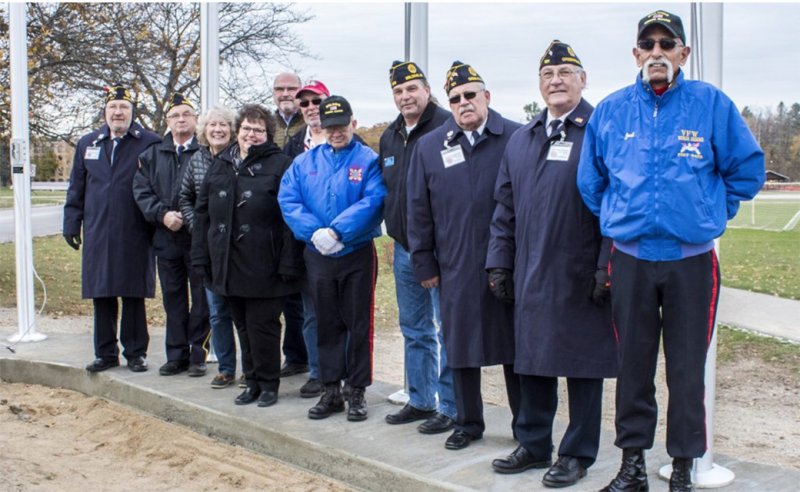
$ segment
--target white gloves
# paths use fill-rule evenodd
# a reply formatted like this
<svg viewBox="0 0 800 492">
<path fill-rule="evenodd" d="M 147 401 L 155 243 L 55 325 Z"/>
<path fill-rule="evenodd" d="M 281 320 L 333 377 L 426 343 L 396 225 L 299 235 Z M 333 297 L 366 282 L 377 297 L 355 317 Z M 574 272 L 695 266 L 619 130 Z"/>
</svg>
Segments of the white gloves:
<svg viewBox="0 0 800 492">
<path fill-rule="evenodd" d="M 311 240 L 315 247 L 321 254 L 326 256 L 334 254 L 340 251 L 344 248 L 344 244 L 334 238 L 334 232 L 329 228 L 320 228 L 313 233 Z"/>
</svg>

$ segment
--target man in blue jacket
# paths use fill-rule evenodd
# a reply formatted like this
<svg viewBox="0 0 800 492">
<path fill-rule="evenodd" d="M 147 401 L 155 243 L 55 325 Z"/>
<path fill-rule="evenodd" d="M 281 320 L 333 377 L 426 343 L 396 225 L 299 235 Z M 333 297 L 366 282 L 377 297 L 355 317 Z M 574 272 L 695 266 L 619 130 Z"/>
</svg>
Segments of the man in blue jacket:
<svg viewBox="0 0 800 492">
<path fill-rule="evenodd" d="M 690 54 L 680 17 L 658 10 L 640 20 L 634 57 L 641 71 L 634 84 L 611 95 L 598 105 L 587 127 L 578 174 L 578 185 L 586 205 L 599 216 L 603 235 L 614 239 L 611 267 L 612 314 L 619 338 L 620 362 L 616 400 L 616 446 L 623 450 L 623 463 L 618 475 L 603 491 L 648 490 L 644 451 L 653 445 L 657 416 L 654 381 L 660 340 L 663 335 L 669 400 L 667 412 L 667 451 L 674 461 L 669 490 L 692 490 L 692 460 L 706 453 L 704 377 L 707 350 L 712 337 L 719 292 L 720 274 L 713 241 L 725 231 L 726 222 L 735 216 L 741 200 L 749 200 L 757 193 L 765 180 L 764 155 L 734 104 L 720 90 L 704 82 L 686 80 L 680 68 Z"/>
<path fill-rule="evenodd" d="M 318 333 L 317 340 L 320 378 L 326 388 L 318 403 L 308 411 L 310 419 L 322 419 L 345 409 L 340 386 L 342 378 L 351 386 L 347 418 L 351 421 L 364 421 L 367 417 L 367 407 L 364 395 L 365 389 L 372 381 L 372 348 L 374 291 L 377 272 L 377 261 L 373 239 L 381 235 L 380 226 L 386 189 L 382 179 L 375 151 L 353 139 L 356 123 L 349 102 L 341 96 L 332 96 L 322 101 L 320 109 L 321 125 L 325 131 L 327 142 L 299 155 L 282 178 L 278 198 L 285 220 L 297 238 L 306 243 L 305 258 L 309 288 L 317 317 Z"/>
<path fill-rule="evenodd" d="M 514 352 L 513 309 L 490 294 L 485 263 L 489 239 L 489 227 L 494 207 L 493 192 L 503 152 L 511 134 L 521 126 L 489 108 L 491 95 L 482 78 L 472 66 L 456 60 L 447 73 L 445 86 L 452 115 L 439 127 L 423 136 L 414 148 L 408 178 L 408 240 L 416 278 L 425 289 L 440 287 L 442 330 L 449 365 L 453 373 L 457 417 L 454 431 L 445 442 L 445 449 L 459 450 L 482 438 L 485 427 L 481 390 L 481 367 L 503 364 L 511 413 L 516 417 L 519 404 L 519 381 L 513 370 Z"/>
<path fill-rule="evenodd" d="M 495 188 L 496 207 L 492 221 L 487 263 L 491 291 L 501 300 L 514 303 L 515 346 L 514 372 L 519 375 L 521 392 L 520 410 L 515 429 L 519 447 L 506 458 L 493 460 L 493 469 L 499 473 L 517 473 L 532 468 L 550 468 L 543 478 L 544 486 L 559 488 L 573 485 L 583 478 L 596 459 L 600 440 L 603 378 L 617 376 L 616 338 L 612 326 L 607 284 L 610 241 L 601 237 L 598 220 L 583 203 L 575 182 L 584 132 L 593 108 L 581 95 L 586 83 L 586 75 L 580 60 L 570 46 L 553 40 L 540 60 L 539 87 L 547 109 L 512 136 L 506 148 Z M 558 404 L 558 377 L 566 377 L 569 401 L 569 423 L 558 449 L 558 460 L 552 465 L 553 424 Z"/>
<path fill-rule="evenodd" d="M 128 367 L 133 372 L 147 371 L 146 354 L 149 342 L 144 298 L 154 296 L 155 282 L 153 255 L 150 243 L 152 231 L 134 200 L 131 183 L 138 168 L 138 156 L 150 146 L 160 141 L 158 136 L 133 122 L 134 110 L 131 95 L 127 88 L 118 84 L 107 90 L 104 109 L 105 123 L 102 127 L 82 137 L 76 147 L 64 211 L 63 234 L 69 246 L 76 250 L 80 248 L 83 229 L 82 297 L 92 299 L 94 310 L 94 342 L 95 360 L 85 367 L 88 372 L 100 372 L 119 365 L 118 331 Z M 118 309 L 121 296 L 121 317 Z"/>
</svg>

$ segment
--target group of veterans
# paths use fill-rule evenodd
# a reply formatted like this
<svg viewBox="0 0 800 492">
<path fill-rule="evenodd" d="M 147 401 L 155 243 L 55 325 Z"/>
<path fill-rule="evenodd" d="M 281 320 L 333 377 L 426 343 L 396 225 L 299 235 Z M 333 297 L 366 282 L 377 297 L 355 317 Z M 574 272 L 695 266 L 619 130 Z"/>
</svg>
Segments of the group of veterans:
<svg viewBox="0 0 800 492">
<path fill-rule="evenodd" d="M 135 123 L 130 91 L 118 84 L 105 95 L 105 124 L 78 141 L 65 209 L 63 234 L 70 247 L 83 248 L 82 295 L 94 302 L 94 361 L 85 368 L 93 373 L 119 366 L 118 334 L 130 371 L 147 371 L 148 334 L 144 298 L 153 297 L 157 267 L 166 318 L 166 363 L 158 369 L 162 376 L 205 376 L 209 337 L 220 366 L 211 387 L 236 385 L 236 327 L 243 375 L 235 404 L 268 407 L 277 402 L 281 377 L 309 373 L 299 396 L 320 399 L 307 413 L 314 420 L 345 412 L 348 421 L 363 421 L 369 416 L 364 392 L 373 380 L 373 313 L 378 260 L 373 240 L 381 234 L 381 222 L 394 242 L 393 270 L 404 346 L 408 404 L 384 418 L 392 426 L 416 422 L 424 435 L 450 432 L 444 448 L 457 451 L 484 437 L 481 367 L 502 365 L 517 448 L 491 464 L 497 474 L 547 468 L 541 482 L 548 487 L 569 487 L 583 478 L 598 456 L 603 379 L 616 378 L 616 446 L 623 450 L 620 471 L 603 491 L 648 491 L 644 450 L 652 448 L 657 419 L 654 377 L 662 337 L 668 389 L 666 448 L 673 461 L 670 491 L 692 491 L 692 463 L 706 451 L 704 366 L 715 320 L 721 274 L 713 245 L 744 200 L 752 199 L 764 182 L 764 155 L 732 101 L 712 84 L 686 79 L 682 68 L 691 53 L 680 17 L 660 10 L 640 19 L 633 53 L 639 72 L 634 83 L 606 97 L 595 108 L 581 96 L 588 77 L 578 56 L 568 44 L 553 40 L 539 61 L 539 90 L 547 108 L 524 127 L 490 108 L 491 93 L 483 77 L 470 64 L 455 61 L 447 72 L 444 88 L 450 112 L 438 104 L 420 66 L 408 61 L 392 63 L 388 77 L 398 116 L 383 132 L 377 155 L 355 133 L 357 123 L 350 103 L 316 79 L 303 84 L 297 74 L 281 73 L 273 82 L 275 113 L 258 104 L 245 104 L 237 113 L 219 105 L 198 116 L 192 101 L 176 93 L 165 108 L 169 132 L 161 138 Z M 558 407 L 558 377 L 567 379 L 569 421 L 553 461 L 553 422 Z"/>
</svg>

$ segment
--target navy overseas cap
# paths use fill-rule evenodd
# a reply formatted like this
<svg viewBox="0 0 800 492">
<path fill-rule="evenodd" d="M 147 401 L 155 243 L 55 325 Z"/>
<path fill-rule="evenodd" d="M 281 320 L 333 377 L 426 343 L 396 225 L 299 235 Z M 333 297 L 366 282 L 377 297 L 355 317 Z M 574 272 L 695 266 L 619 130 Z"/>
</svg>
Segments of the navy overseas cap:
<svg viewBox="0 0 800 492">
<path fill-rule="evenodd" d="M 333 126 L 340 126 L 349 124 L 353 115 L 351 107 L 349 103 L 343 96 L 333 95 L 321 101 L 320 112 L 321 127 L 325 128 Z"/>
<path fill-rule="evenodd" d="M 121 85 L 122 84 L 117 83 L 109 87 L 105 87 L 105 92 L 106 92 L 104 100 L 106 104 L 107 102 L 114 100 L 124 100 L 132 103 L 132 98 L 128 89 Z"/>
<path fill-rule="evenodd" d="M 166 109 L 167 113 L 168 112 L 177 106 L 184 105 L 188 106 L 194 110 L 194 106 L 191 101 L 182 94 L 183 93 L 175 92 L 169 102 Z"/>
<path fill-rule="evenodd" d="M 425 80 L 426 78 L 421 68 L 412 62 L 394 61 L 389 71 L 390 73 L 390 81 L 391 87 L 413 80 Z"/>
<path fill-rule="evenodd" d="M 458 86 L 473 82 L 478 82 L 483 83 L 484 81 L 473 67 L 460 61 L 454 61 L 451 67 L 448 71 L 445 78 L 445 84 L 444 88 L 447 93 L 454 88 Z"/>
<path fill-rule="evenodd" d="M 659 10 L 649 14 L 640 20 L 638 26 L 637 41 L 641 38 L 645 31 L 650 27 L 654 25 L 661 25 L 676 37 L 680 38 L 683 44 L 686 44 L 686 39 L 681 17 L 662 10 Z"/>
<path fill-rule="evenodd" d="M 540 60 L 540 69 L 545 66 L 553 65 L 572 64 L 582 68 L 581 62 L 574 51 L 569 45 L 558 40 L 553 40 L 548 47 Z"/>
</svg>

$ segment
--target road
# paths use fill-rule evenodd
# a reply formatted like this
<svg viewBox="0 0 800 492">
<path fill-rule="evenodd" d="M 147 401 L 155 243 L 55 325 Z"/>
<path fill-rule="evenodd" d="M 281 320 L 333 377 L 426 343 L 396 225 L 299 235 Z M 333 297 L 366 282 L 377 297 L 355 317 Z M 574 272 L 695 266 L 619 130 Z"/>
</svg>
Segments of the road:
<svg viewBox="0 0 800 492">
<path fill-rule="evenodd" d="M 32 232 L 34 237 L 58 234 L 62 232 L 63 214 L 63 205 L 56 205 L 52 206 L 37 206 L 31 208 L 31 218 Z M 0 210 L 0 243 L 13 242 L 15 237 L 14 218 L 14 208 Z"/>
</svg>

